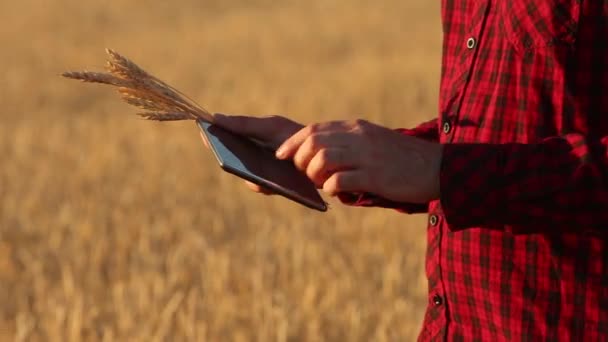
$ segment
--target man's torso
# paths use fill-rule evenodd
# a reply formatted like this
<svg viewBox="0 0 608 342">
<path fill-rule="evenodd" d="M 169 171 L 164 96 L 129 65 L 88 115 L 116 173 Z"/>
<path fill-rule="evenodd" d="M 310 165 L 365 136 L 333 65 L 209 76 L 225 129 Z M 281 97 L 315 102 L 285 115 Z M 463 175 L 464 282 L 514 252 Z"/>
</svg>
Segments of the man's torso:
<svg viewBox="0 0 608 342">
<path fill-rule="evenodd" d="M 547 137 L 577 132 L 592 137 L 608 136 L 608 2 L 597 0 L 442 0 L 444 52 L 439 108 L 440 112 L 440 143 L 536 143 Z M 449 230 L 439 202 L 435 200 L 429 207 L 428 245 L 426 270 L 429 281 L 429 303 L 420 339 L 480 340 L 499 339 L 597 340 L 600 336 L 608 337 L 608 252 L 605 238 L 596 232 L 580 232 L 574 226 L 570 232 L 557 231 L 540 220 L 524 227 L 510 226 L 470 228 L 454 232 Z"/>
</svg>

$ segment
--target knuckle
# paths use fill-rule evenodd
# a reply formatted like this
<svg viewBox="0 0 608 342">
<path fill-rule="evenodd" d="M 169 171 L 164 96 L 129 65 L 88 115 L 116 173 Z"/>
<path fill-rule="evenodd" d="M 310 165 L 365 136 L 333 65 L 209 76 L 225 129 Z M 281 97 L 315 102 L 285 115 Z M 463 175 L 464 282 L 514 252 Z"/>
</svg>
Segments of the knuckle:
<svg viewBox="0 0 608 342">
<path fill-rule="evenodd" d="M 367 130 L 369 126 L 369 122 L 365 120 L 361 119 L 357 119 L 356 121 L 355 119 L 356 124 L 355 127 L 359 130 L 357 131 L 363 132 L 367 131 Z"/>
<path fill-rule="evenodd" d="M 338 192 L 343 191 L 344 187 L 344 176 L 343 176 L 340 174 L 338 174 L 335 178 L 333 185 L 333 192 Z"/>
<path fill-rule="evenodd" d="M 334 174 L 328 181 L 327 184 L 330 189 L 334 191 L 338 191 L 340 188 L 340 179 L 341 177 L 339 173 L 336 173 L 338 174 Z"/>
<path fill-rule="evenodd" d="M 368 125 L 370 123 L 366 120 L 362 119 L 358 118 L 360 119 L 355 119 L 354 122 L 357 126 L 359 126 L 363 127 Z"/>
<path fill-rule="evenodd" d="M 336 184 L 335 180 L 336 176 L 333 176 L 326 180 L 323 185 L 323 190 L 330 193 L 333 193 L 337 191 Z"/>
<path fill-rule="evenodd" d="M 344 173 L 340 173 L 336 175 L 335 180 L 335 187 L 337 191 L 344 191 L 352 188 L 353 185 L 358 182 L 353 179 L 352 178 L 352 177 Z"/>
<path fill-rule="evenodd" d="M 321 128 L 321 124 L 317 123 L 309 125 L 308 125 L 306 129 L 309 134 L 312 134 L 320 132 L 322 127 Z"/>
<path fill-rule="evenodd" d="M 363 135 L 371 135 L 373 132 L 371 128 L 372 128 L 372 124 L 368 121 L 361 119 L 356 119 L 352 131 Z"/>
<path fill-rule="evenodd" d="M 318 179 L 322 173 L 322 168 L 310 167 L 306 170 L 306 175 L 307 175 L 309 179 L 313 180 L 316 183 Z"/>
<path fill-rule="evenodd" d="M 296 154 L 293 159 L 293 162 L 297 169 L 301 170 L 299 171 L 303 171 L 306 169 L 305 160 L 305 155 L 304 155 L 301 153 L 296 153 Z"/>
<path fill-rule="evenodd" d="M 350 129 L 350 131 L 357 132 L 361 131 L 363 127 L 363 124 L 361 123 L 361 119 L 355 119 L 357 120 L 352 120 L 348 122 L 347 127 L 351 128 Z"/>
<path fill-rule="evenodd" d="M 323 167 L 327 166 L 330 162 L 330 153 L 328 149 L 321 149 L 319 152 L 319 165 Z"/>
<path fill-rule="evenodd" d="M 343 187 L 344 180 L 344 176 L 340 173 L 335 175 L 333 185 L 334 189 L 338 190 Z"/>
<path fill-rule="evenodd" d="M 326 149 L 321 149 L 315 157 L 315 161 L 310 163 L 306 171 L 307 176 L 312 180 L 319 186 L 323 184 L 331 174 L 329 172 L 328 153 Z"/>
<path fill-rule="evenodd" d="M 321 145 L 320 136 L 317 134 L 313 134 L 308 137 L 308 142 L 309 148 L 313 150 L 319 148 Z"/>
</svg>

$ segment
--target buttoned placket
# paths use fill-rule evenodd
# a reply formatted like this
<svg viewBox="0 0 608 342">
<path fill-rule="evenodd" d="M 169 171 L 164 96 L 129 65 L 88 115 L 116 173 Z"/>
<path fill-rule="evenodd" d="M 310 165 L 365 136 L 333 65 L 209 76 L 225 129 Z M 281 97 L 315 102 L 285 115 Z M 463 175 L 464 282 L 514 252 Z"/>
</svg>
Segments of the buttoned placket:
<svg viewBox="0 0 608 342">
<path fill-rule="evenodd" d="M 454 138 L 457 125 L 460 108 L 468 87 L 480 46 L 483 27 L 487 17 L 488 1 L 483 1 L 478 10 L 485 13 L 471 29 L 463 42 L 462 52 L 464 61 L 464 69 L 459 77 L 455 77 L 454 80 L 465 80 L 459 84 L 454 84 L 453 94 L 458 94 L 459 98 L 453 98 L 444 103 L 451 103 L 451 108 L 444 108 L 441 122 L 440 133 L 443 135 L 440 140 L 444 143 L 451 143 Z M 429 310 L 436 310 L 438 314 L 442 316 L 443 325 L 438 331 L 448 334 L 447 324 L 449 315 L 448 309 L 449 293 L 446 293 L 442 266 L 447 262 L 442 259 L 446 257 L 442 251 L 443 246 L 447 246 L 446 239 L 446 235 L 449 231 L 439 203 L 434 211 L 430 213 L 428 222 L 430 239 L 428 248 L 432 249 L 427 262 L 437 267 L 436 271 L 437 279 L 433 280 L 429 279 L 429 283 L 435 286 L 429 289 L 429 304 L 433 307 Z"/>
<path fill-rule="evenodd" d="M 476 11 L 482 11 L 485 13 L 465 37 L 461 51 L 463 61 L 462 65 L 464 68 L 461 75 L 455 78 L 463 81 L 455 84 L 452 93 L 458 97 L 446 102 L 451 104 L 450 108 L 444 108 L 442 112 L 441 132 L 444 136 L 443 141 L 449 143 L 453 141 L 454 137 L 454 132 L 456 128 L 461 107 L 469 85 L 472 73 L 474 69 L 475 61 L 478 55 L 480 39 L 487 15 L 489 1 L 480 2 L 480 8 Z"/>
</svg>

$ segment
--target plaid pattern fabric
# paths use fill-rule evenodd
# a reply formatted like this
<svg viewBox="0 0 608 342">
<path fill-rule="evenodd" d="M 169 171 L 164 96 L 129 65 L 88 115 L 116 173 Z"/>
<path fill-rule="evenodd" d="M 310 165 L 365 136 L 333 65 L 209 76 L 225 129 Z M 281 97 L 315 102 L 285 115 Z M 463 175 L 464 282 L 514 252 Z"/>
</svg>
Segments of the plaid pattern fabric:
<svg viewBox="0 0 608 342">
<path fill-rule="evenodd" d="M 390 202 L 370 195 L 340 197 L 347 204 L 394 208 L 410 213 L 428 210 L 429 217 L 426 271 L 429 285 L 429 303 L 419 340 L 483 341 L 490 340 L 549 340 L 582 341 L 608 340 L 608 95 L 608 0 L 441 0 L 444 35 L 443 64 L 438 119 L 404 133 L 445 144 L 440 178 L 441 198 L 424 206 Z"/>
</svg>

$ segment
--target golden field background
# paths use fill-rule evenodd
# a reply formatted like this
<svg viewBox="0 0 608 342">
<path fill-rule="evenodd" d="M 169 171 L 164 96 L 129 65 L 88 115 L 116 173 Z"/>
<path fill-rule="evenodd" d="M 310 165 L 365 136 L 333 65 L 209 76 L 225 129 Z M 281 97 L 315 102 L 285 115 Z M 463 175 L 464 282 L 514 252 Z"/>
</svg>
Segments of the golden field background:
<svg viewBox="0 0 608 342">
<path fill-rule="evenodd" d="M 425 248 L 425 215 L 408 217 L 390 210 L 347 208 L 330 199 L 332 209 L 323 215 L 282 199 L 251 194 L 238 179 L 220 171 L 210 153 L 204 149 L 193 122 L 160 124 L 141 120 L 111 91 L 101 86 L 83 85 L 57 77 L 63 70 L 102 69 L 105 47 L 112 47 L 214 111 L 260 115 L 284 114 L 302 122 L 362 118 L 392 127 L 408 127 L 435 115 L 440 66 L 440 42 L 439 1 L 310 0 L 306 1 L 246 0 L 120 1 L 26 0 L 0 2 L 0 165 L 0 340 L 46 340 L 349 341 L 408 341 L 416 338 L 427 300 L 423 263 Z"/>
</svg>

